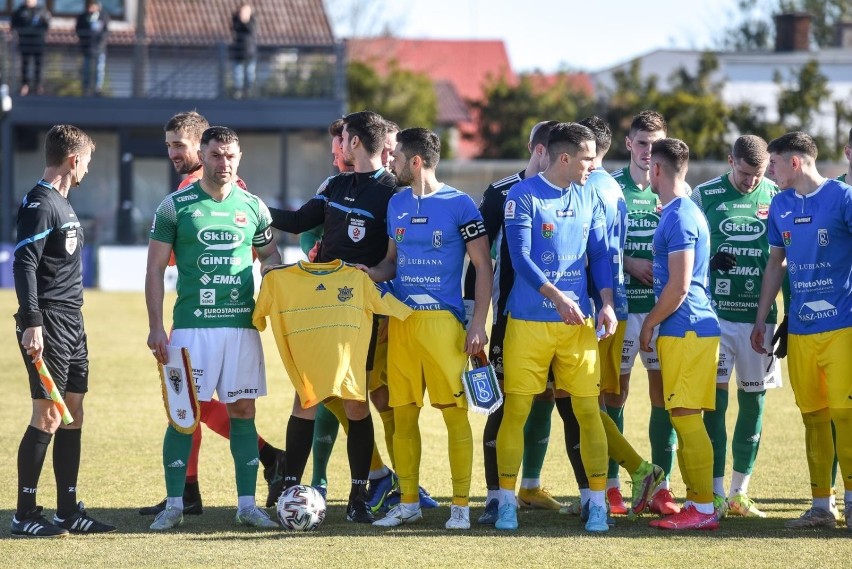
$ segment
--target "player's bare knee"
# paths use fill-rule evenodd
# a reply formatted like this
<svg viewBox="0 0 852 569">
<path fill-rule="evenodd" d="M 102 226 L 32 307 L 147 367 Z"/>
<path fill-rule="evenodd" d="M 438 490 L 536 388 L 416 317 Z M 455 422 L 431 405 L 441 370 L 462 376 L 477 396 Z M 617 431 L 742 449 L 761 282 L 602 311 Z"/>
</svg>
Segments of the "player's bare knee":
<svg viewBox="0 0 852 569">
<path fill-rule="evenodd" d="M 382 386 L 370 392 L 370 400 L 378 412 L 384 412 L 390 410 L 389 401 L 389 394 L 387 386 Z"/>
<path fill-rule="evenodd" d="M 353 420 L 362 420 L 370 415 L 369 404 L 365 401 L 344 400 L 344 408 L 348 419 Z"/>
<path fill-rule="evenodd" d="M 227 404 L 229 418 L 244 419 L 251 419 L 255 417 L 255 400 L 251 399 L 243 399 Z"/>
<path fill-rule="evenodd" d="M 51 400 L 38 400 L 33 400 L 33 407 L 30 425 L 38 430 L 52 434 L 55 433 L 61 423 L 61 415 Z"/>
</svg>

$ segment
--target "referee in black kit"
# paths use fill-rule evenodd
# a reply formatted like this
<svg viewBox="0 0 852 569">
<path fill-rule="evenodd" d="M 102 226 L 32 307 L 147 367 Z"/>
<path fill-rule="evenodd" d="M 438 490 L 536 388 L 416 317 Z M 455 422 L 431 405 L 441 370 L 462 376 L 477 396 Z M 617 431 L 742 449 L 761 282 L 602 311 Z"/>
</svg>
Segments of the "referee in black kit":
<svg viewBox="0 0 852 569">
<path fill-rule="evenodd" d="M 70 189 L 78 186 L 87 172 L 95 144 L 85 132 L 71 125 L 56 125 L 46 134 L 45 147 L 46 167 L 42 178 L 25 197 L 18 211 L 17 236 L 13 266 L 15 288 L 19 307 L 15 317 L 17 334 L 28 375 L 32 400 L 32 416 L 18 450 L 18 470 L 17 507 L 11 525 L 12 537 L 62 537 L 70 532 L 86 534 L 112 532 L 116 527 L 98 521 L 87 514 L 82 502 L 77 502 L 76 490 L 81 452 L 81 429 L 83 421 L 83 399 L 88 387 L 88 354 L 81 310 L 83 296 L 81 253 L 84 241 L 81 226 L 68 200 Z M 53 463 L 57 487 L 57 510 L 52 522 L 46 519 L 36 501 L 38 483 L 49 443 L 54 436 Z M 42 383 L 33 362 L 43 358 L 74 420 L 68 425 L 60 425 L 61 418 Z"/>
</svg>

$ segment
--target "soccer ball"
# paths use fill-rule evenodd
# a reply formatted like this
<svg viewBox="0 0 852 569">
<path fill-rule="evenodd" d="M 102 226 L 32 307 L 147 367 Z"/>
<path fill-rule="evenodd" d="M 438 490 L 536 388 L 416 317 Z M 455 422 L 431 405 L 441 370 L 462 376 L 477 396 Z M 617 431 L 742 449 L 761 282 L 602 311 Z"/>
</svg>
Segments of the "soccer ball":
<svg viewBox="0 0 852 569">
<path fill-rule="evenodd" d="M 283 528 L 288 530 L 309 531 L 317 529 L 324 520 L 326 512 L 326 503 L 321 494 L 314 488 L 309 486 L 297 485 L 284 490 L 277 503 L 277 512 L 278 518 Z"/>
</svg>

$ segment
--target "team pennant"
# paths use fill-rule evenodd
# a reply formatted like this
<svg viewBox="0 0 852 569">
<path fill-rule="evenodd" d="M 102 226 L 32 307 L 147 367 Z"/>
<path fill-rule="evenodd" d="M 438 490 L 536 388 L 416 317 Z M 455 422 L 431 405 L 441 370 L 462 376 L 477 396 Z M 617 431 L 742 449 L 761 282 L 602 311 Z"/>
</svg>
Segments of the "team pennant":
<svg viewBox="0 0 852 569">
<path fill-rule="evenodd" d="M 159 364 L 163 400 L 169 422 L 179 433 L 192 434 L 197 427 L 200 418 L 200 408 L 188 349 L 169 345 L 167 346 L 168 364 Z"/>
<path fill-rule="evenodd" d="M 479 354 L 470 357 L 472 369 L 463 373 L 463 381 L 469 409 L 474 412 L 490 415 L 498 409 L 503 403 L 503 395 L 500 389 L 493 367 L 484 352 L 480 350 Z"/>
</svg>

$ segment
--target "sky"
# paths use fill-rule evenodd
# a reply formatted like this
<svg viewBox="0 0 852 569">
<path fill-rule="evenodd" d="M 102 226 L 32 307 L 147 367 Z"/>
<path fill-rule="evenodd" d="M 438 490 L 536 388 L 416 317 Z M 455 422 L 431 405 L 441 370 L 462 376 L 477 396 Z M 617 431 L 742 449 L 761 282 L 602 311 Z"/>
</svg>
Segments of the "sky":
<svg viewBox="0 0 852 569">
<path fill-rule="evenodd" d="M 594 71 L 606 68 L 659 48 L 707 48 L 738 15 L 735 0 L 543 0 L 326 0 L 337 36 L 346 38 L 354 28 L 357 35 L 376 34 L 385 28 L 398 37 L 440 39 L 501 39 L 505 42 L 513 70 L 554 72 L 561 69 Z"/>
</svg>

